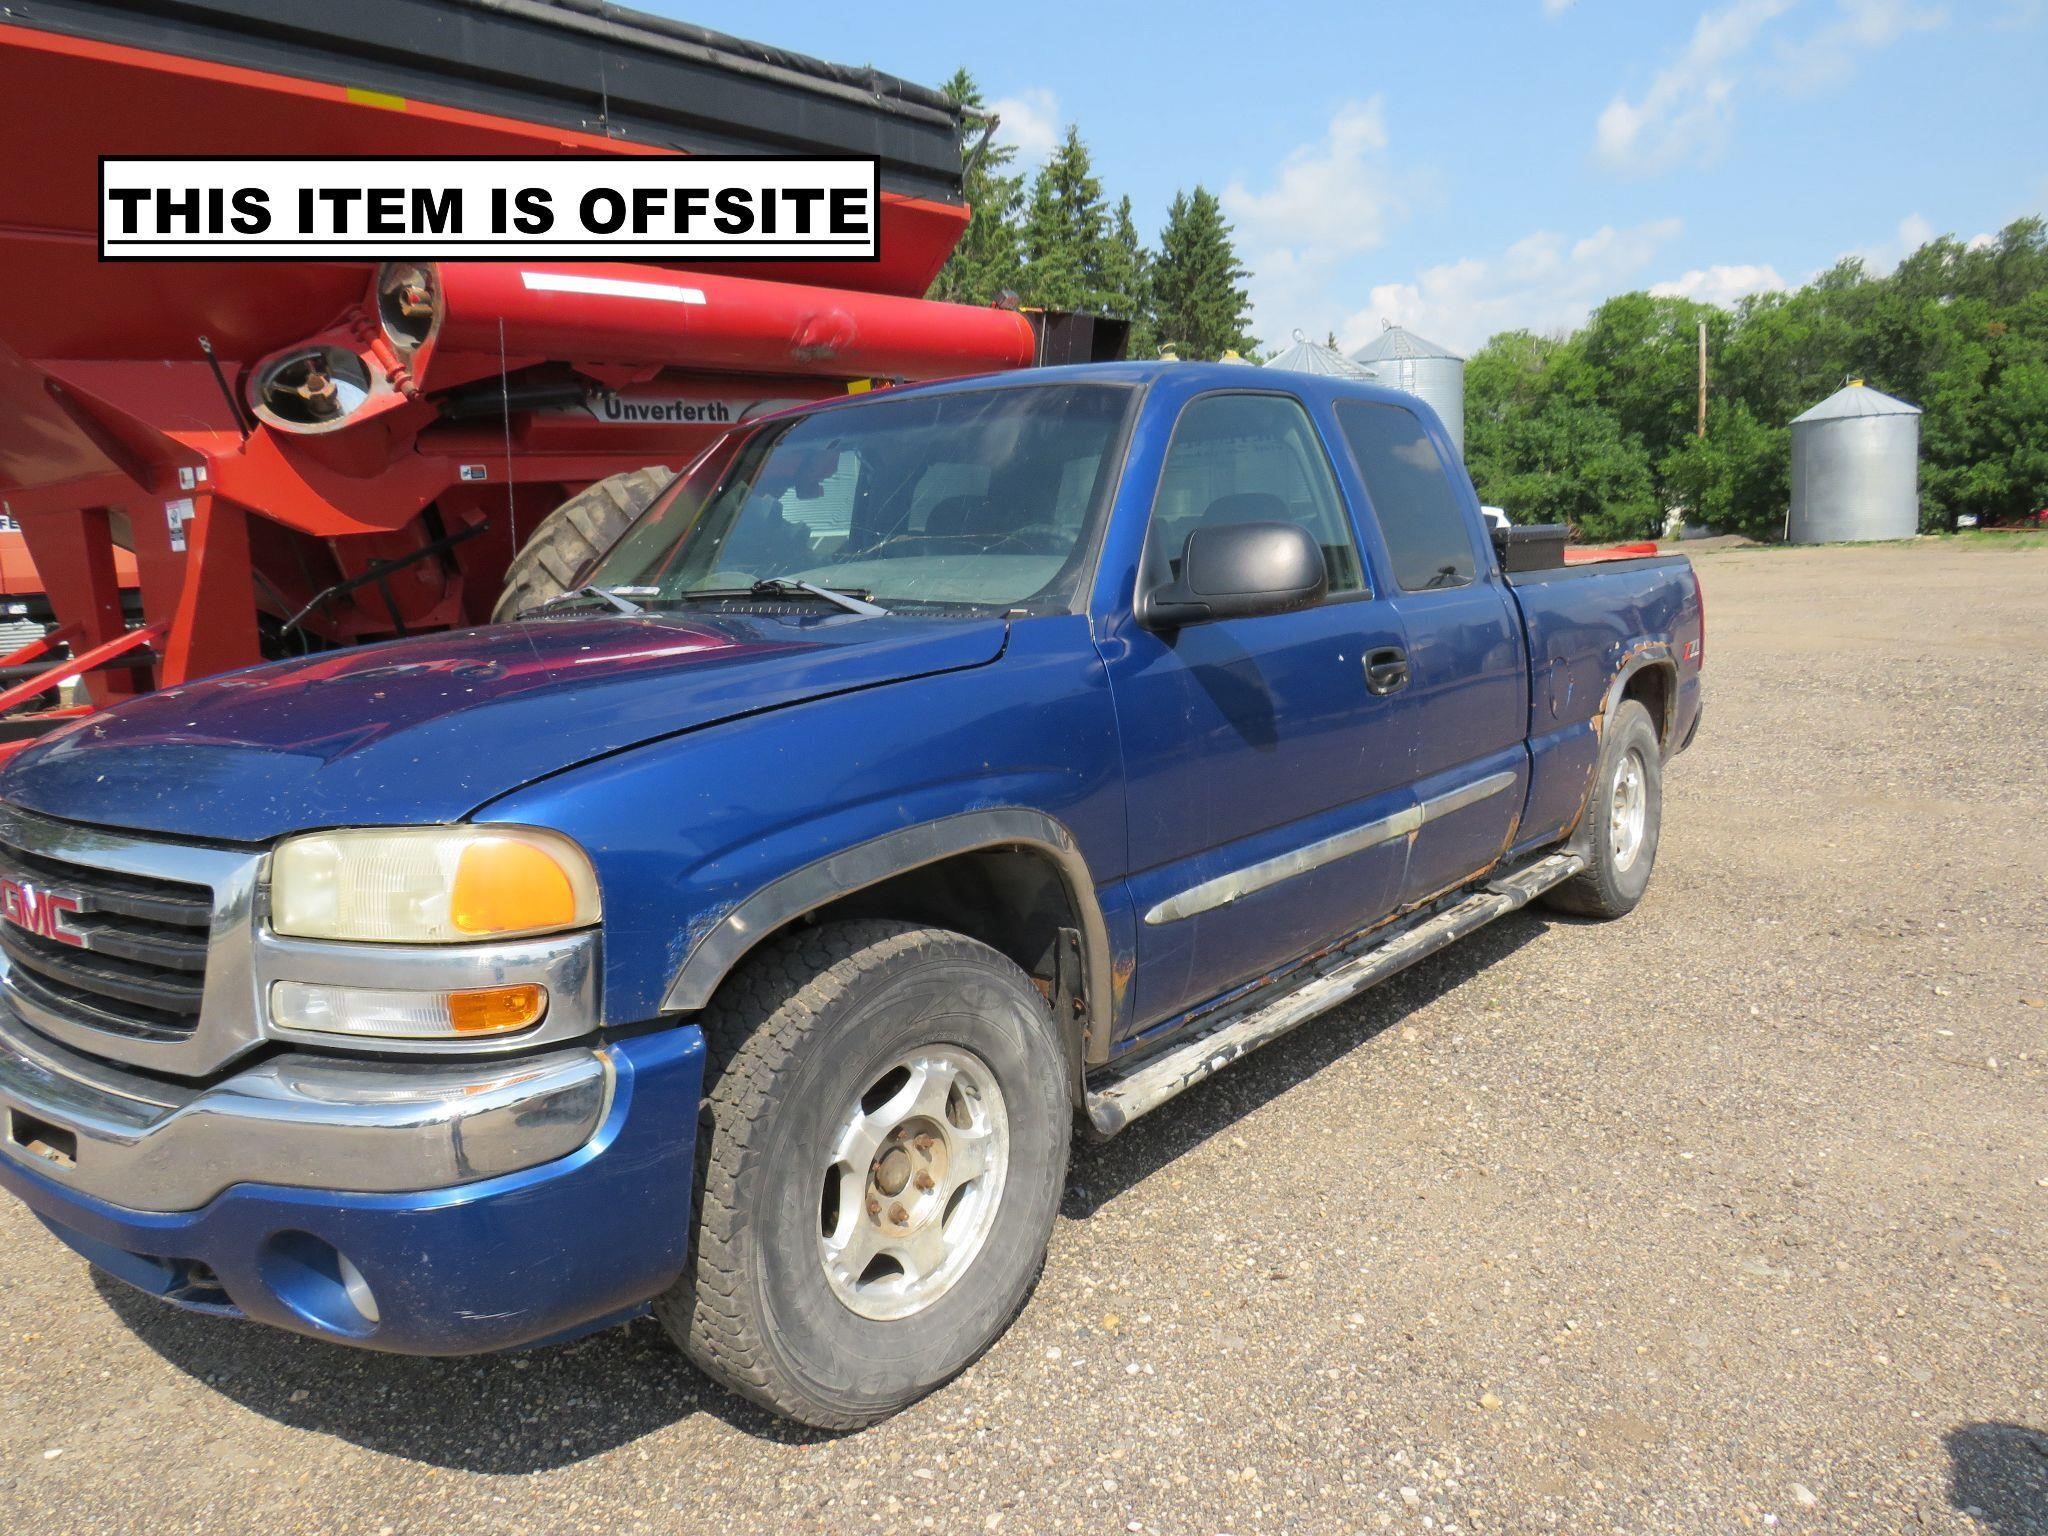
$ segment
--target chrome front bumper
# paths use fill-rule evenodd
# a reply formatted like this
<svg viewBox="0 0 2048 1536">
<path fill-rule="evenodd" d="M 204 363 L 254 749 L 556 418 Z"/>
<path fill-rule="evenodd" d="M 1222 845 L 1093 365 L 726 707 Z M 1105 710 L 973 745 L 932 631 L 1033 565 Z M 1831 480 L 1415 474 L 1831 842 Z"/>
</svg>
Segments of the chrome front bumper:
<svg viewBox="0 0 2048 1536">
<path fill-rule="evenodd" d="M 194 1211 L 236 1183 L 380 1193 L 443 1188 L 527 1169 L 569 1154 L 590 1141 L 606 1118 L 614 1091 L 613 1062 L 604 1048 L 577 1048 L 506 1061 L 473 1060 L 461 1066 L 281 1054 L 208 1086 L 173 1084 L 78 1054 L 43 1037 L 0 1007 L 0 1155 L 89 1197 L 141 1212 Z"/>
</svg>

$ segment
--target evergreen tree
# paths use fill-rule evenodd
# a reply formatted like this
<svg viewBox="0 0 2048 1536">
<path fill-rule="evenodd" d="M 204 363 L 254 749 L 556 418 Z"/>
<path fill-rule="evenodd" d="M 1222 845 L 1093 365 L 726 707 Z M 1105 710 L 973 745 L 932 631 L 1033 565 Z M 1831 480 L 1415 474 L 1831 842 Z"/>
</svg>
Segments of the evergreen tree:
<svg viewBox="0 0 2048 1536">
<path fill-rule="evenodd" d="M 930 297 L 954 302 L 985 305 L 1019 286 L 1022 260 L 1021 239 L 1017 219 L 1023 196 L 1023 176 L 1006 172 L 1016 155 L 1015 147 L 994 141 L 995 124 L 989 119 L 969 119 L 963 144 L 964 194 L 971 212 L 969 226 L 932 285 Z M 943 94 L 962 106 L 984 108 L 985 101 L 973 77 L 963 67 L 943 85 Z"/>
<path fill-rule="evenodd" d="M 1215 196 L 1199 185 L 1190 193 L 1177 194 L 1170 208 L 1154 270 L 1154 311 L 1160 340 L 1175 345 L 1181 358 L 1214 360 L 1230 349 L 1250 357 L 1258 345 L 1248 332 L 1249 300 L 1242 283 L 1249 273 L 1240 265 L 1232 241 L 1232 231 Z"/>
<path fill-rule="evenodd" d="M 1133 219 L 1131 198 L 1124 196 L 1117 206 L 1104 249 L 1103 287 L 1109 313 L 1129 321 L 1131 327 L 1127 355 L 1134 359 L 1149 359 L 1157 356 L 1157 334 L 1152 315 L 1152 254 L 1143 246 Z"/>
<path fill-rule="evenodd" d="M 1024 219 L 1022 293 L 1027 303 L 1051 309 L 1100 312 L 1111 307 L 1112 297 L 1106 286 L 1109 221 L 1099 180 L 1093 175 L 1090 157 L 1074 125 L 1069 126 L 1063 141 L 1034 178 Z"/>
</svg>

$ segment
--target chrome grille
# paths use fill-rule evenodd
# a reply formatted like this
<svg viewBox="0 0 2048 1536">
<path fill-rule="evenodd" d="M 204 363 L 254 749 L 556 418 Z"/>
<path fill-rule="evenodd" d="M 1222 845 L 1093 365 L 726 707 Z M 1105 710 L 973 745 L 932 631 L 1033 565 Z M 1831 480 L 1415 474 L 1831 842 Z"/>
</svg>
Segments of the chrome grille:
<svg viewBox="0 0 2048 1536">
<path fill-rule="evenodd" d="M 24 889 L 45 900 L 56 894 L 79 905 L 61 915 L 62 930 L 79 941 L 70 943 L 11 920 L 0 921 L 0 951 L 8 962 L 7 988 L 22 999 L 78 1025 L 143 1040 L 167 1042 L 191 1038 L 197 1028 L 203 992 L 213 895 L 208 887 L 99 870 L 40 855 L 0 840 L 0 878 L 15 888 L 0 895 L 18 905 Z"/>
<path fill-rule="evenodd" d="M 40 1033 L 75 1050 L 174 1074 L 209 1075 L 260 1041 L 251 953 L 252 909 L 262 858 L 258 851 L 207 847 L 53 820 L 0 803 L 0 1002 Z"/>
</svg>

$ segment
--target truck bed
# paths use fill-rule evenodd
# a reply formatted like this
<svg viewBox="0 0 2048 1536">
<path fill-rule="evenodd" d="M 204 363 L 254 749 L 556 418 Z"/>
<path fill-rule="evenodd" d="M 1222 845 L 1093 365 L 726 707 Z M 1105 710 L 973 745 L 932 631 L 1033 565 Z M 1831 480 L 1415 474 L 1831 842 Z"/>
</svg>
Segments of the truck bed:
<svg viewBox="0 0 2048 1536">
<path fill-rule="evenodd" d="M 1664 702 L 1667 718 L 1655 722 L 1673 747 L 1682 739 L 1697 709 L 1703 622 L 1690 560 L 1675 554 L 1545 568 L 1514 573 L 1506 578 L 1521 611 L 1529 650 L 1531 787 L 1517 846 L 1533 847 L 1570 825 L 1585 802 L 1588 779 L 1599 751 L 1600 732 L 1616 681 L 1643 660 L 1671 661 L 1677 688 Z"/>
</svg>

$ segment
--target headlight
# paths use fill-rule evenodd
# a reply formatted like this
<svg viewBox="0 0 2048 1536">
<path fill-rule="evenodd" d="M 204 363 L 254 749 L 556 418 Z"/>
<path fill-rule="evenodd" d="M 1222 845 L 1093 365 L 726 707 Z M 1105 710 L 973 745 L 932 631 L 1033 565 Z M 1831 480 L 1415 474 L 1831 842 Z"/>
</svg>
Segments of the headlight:
<svg viewBox="0 0 2048 1536">
<path fill-rule="evenodd" d="M 446 943 L 539 935 L 594 925 L 601 915 L 596 879 L 587 856 L 572 841 L 556 833 L 527 828 L 464 826 L 349 830 L 302 835 L 282 842 L 271 859 L 270 926 L 280 935 L 329 940 L 396 943 Z"/>
</svg>

